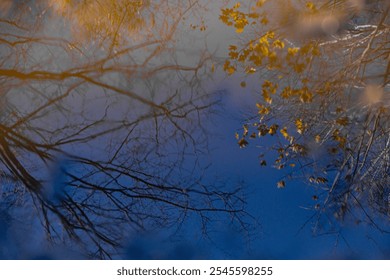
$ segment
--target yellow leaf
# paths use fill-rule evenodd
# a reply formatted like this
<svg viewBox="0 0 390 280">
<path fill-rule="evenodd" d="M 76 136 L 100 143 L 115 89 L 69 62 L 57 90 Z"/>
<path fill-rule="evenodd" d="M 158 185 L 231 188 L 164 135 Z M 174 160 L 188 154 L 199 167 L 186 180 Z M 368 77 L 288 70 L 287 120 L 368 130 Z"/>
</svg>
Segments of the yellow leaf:
<svg viewBox="0 0 390 280">
<path fill-rule="evenodd" d="M 269 57 L 269 62 L 270 64 L 268 68 L 271 69 L 276 68 L 274 67 L 279 67 L 277 63 L 278 61 L 277 57 L 276 52 L 275 53 L 274 51 L 270 53 L 268 59 Z"/>
<path fill-rule="evenodd" d="M 280 131 L 283 136 L 287 139 L 289 138 L 289 135 L 287 131 L 287 127 L 285 127 L 280 130 Z"/>
<path fill-rule="evenodd" d="M 227 71 L 228 67 L 230 67 L 230 61 L 228 60 L 226 60 L 223 66 L 224 71 Z"/>
<path fill-rule="evenodd" d="M 277 90 L 278 86 L 276 83 L 274 86 L 270 87 L 270 90 L 271 94 L 275 94 Z"/>
<path fill-rule="evenodd" d="M 223 67 L 224 71 L 225 71 L 229 74 L 227 75 L 231 75 L 235 72 L 236 68 L 235 67 L 231 65 L 229 60 L 226 60 Z"/>
<path fill-rule="evenodd" d="M 267 45 L 264 44 L 260 46 L 260 51 L 262 55 L 266 57 L 267 56 L 269 55 L 269 50 L 267 46 Z"/>
<path fill-rule="evenodd" d="M 262 7 L 266 1 L 267 0 L 259 0 L 256 2 L 256 6 L 258 7 Z"/>
<path fill-rule="evenodd" d="M 272 135 L 276 134 L 277 130 L 279 126 L 276 124 L 274 124 L 270 126 L 269 130 L 269 134 Z"/>
<path fill-rule="evenodd" d="M 345 126 L 349 124 L 349 120 L 348 117 L 343 117 L 341 118 L 340 118 L 336 120 L 336 124 L 343 126 Z"/>
<path fill-rule="evenodd" d="M 311 94 L 307 89 L 304 89 L 300 91 L 300 101 L 303 103 L 308 103 L 312 102 L 313 98 L 312 92 Z"/>
<path fill-rule="evenodd" d="M 275 37 L 275 33 L 272 31 L 268 31 L 266 34 L 267 37 L 271 39 L 273 39 Z"/>
<path fill-rule="evenodd" d="M 258 113 L 262 115 L 266 115 L 270 113 L 270 108 L 258 103 L 255 105 L 257 106 L 259 110 Z"/>
<path fill-rule="evenodd" d="M 276 49 L 277 48 L 283 49 L 285 46 L 284 42 L 283 42 L 279 40 L 275 40 L 273 43 L 273 45 Z"/>
<path fill-rule="evenodd" d="M 245 147 L 249 144 L 247 140 L 245 138 L 241 138 L 238 142 L 238 143 L 240 147 L 240 148 L 244 148 Z"/>
<path fill-rule="evenodd" d="M 259 40 L 259 43 L 262 44 L 267 45 L 268 47 L 269 43 L 267 35 L 262 36 Z"/>
<path fill-rule="evenodd" d="M 239 56 L 238 61 L 240 62 L 244 62 L 246 60 L 247 56 L 243 54 Z"/>
<path fill-rule="evenodd" d="M 269 94 L 268 90 L 264 89 L 262 90 L 262 94 L 264 101 L 270 104 L 272 103 L 272 99 Z"/>
<path fill-rule="evenodd" d="M 306 126 L 303 122 L 302 119 L 298 119 L 295 121 L 296 129 L 297 127 L 297 131 L 299 134 L 303 134 L 306 128 Z"/>
<path fill-rule="evenodd" d="M 273 83 L 271 81 L 267 80 L 266 79 L 263 83 L 262 87 L 265 88 L 269 88 L 273 86 Z"/>
<path fill-rule="evenodd" d="M 314 3 L 312 2 L 307 2 L 306 5 L 307 8 L 312 11 L 316 11 L 316 8 Z"/>
<path fill-rule="evenodd" d="M 293 56 L 294 56 L 298 53 L 299 49 L 300 48 L 288 48 L 288 55 Z"/>
<path fill-rule="evenodd" d="M 260 22 L 262 23 L 260 24 L 266 25 L 270 22 L 269 21 L 267 17 L 265 16 L 263 16 L 263 17 Z"/>
<path fill-rule="evenodd" d="M 281 93 L 282 94 L 280 94 L 283 99 L 286 99 L 292 96 L 292 89 L 288 86 L 286 87 L 285 87 Z"/>
<path fill-rule="evenodd" d="M 231 66 L 227 68 L 227 73 L 230 75 L 234 74 L 234 73 L 236 70 L 237 69 L 233 66 Z"/>
<path fill-rule="evenodd" d="M 229 57 L 232 59 L 234 59 L 238 58 L 239 54 L 238 52 L 234 51 L 230 51 L 229 53 Z"/>
<path fill-rule="evenodd" d="M 259 15 L 258 13 L 249 13 L 248 16 L 249 18 L 256 19 L 260 16 Z"/>
</svg>

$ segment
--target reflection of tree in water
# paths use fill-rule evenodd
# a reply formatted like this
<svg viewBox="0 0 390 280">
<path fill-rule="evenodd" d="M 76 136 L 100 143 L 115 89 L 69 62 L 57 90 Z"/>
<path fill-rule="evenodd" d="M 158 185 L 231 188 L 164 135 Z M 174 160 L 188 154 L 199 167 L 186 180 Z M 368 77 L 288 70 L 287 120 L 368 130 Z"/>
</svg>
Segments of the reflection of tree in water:
<svg viewBox="0 0 390 280">
<path fill-rule="evenodd" d="M 388 1 L 359 1 L 318 0 L 314 1 L 254 1 L 242 8 L 239 4 L 221 10 L 220 20 L 227 25 L 234 27 L 236 32 L 241 34 L 242 41 L 229 47 L 229 57 L 222 68 L 231 76 L 238 70 L 259 79 L 260 94 L 256 106 L 258 113 L 244 125 L 241 135 L 236 135 L 239 145 L 243 147 L 251 143 L 251 139 L 272 136 L 276 144 L 272 147 L 274 158 L 270 163 L 268 158 L 261 158 L 261 166 L 272 165 L 278 169 L 287 170 L 285 178 L 276 184 L 280 189 L 288 186 L 288 178 L 307 182 L 315 191 L 313 197 L 314 229 L 325 227 L 327 231 L 348 217 L 357 223 L 366 223 L 383 233 L 388 233 L 390 181 L 390 128 L 389 124 L 390 112 L 389 89 L 390 60 L 389 43 L 389 15 L 390 7 Z"/>
<path fill-rule="evenodd" d="M 197 61 L 183 61 L 172 53 L 181 19 L 192 12 L 194 4 L 190 1 L 108 1 L 51 1 L 51 9 L 43 2 L 30 1 L 10 7 L 0 20 L 1 80 L 0 152 L 2 176 L 8 183 L 2 184 L 3 201 L 9 204 L 4 213 L 24 213 L 32 222 L 37 215 L 46 231 L 47 238 L 55 242 L 79 241 L 92 257 L 103 258 L 112 256 L 130 232 L 160 227 L 176 226 L 189 215 L 197 214 L 205 231 L 211 217 L 223 212 L 241 224 L 243 212 L 241 199 L 235 190 L 231 192 L 224 187 L 207 183 L 207 170 L 203 170 L 199 157 L 207 151 L 207 142 L 202 127 L 203 119 L 213 101 L 201 88 L 200 80 L 202 67 L 207 61 L 207 56 L 200 52 Z M 74 32 L 69 33 L 70 24 Z M 158 8 L 158 15 L 152 16 Z"/>
</svg>

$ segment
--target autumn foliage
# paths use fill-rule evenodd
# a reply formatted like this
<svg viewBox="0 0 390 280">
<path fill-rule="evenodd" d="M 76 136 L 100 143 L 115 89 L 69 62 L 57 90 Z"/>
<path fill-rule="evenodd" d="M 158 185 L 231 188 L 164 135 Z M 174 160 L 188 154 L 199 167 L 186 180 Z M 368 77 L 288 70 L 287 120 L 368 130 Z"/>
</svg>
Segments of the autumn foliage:
<svg viewBox="0 0 390 280">
<path fill-rule="evenodd" d="M 389 71 L 390 67 L 389 34 L 389 6 L 387 1 L 350 1 L 255 1 L 245 6 L 236 4 L 221 11 L 220 20 L 228 26 L 234 27 L 240 43 L 229 46 L 229 56 L 222 67 L 228 75 L 245 73 L 245 79 L 258 80 L 257 116 L 246 122 L 241 133 L 236 134 L 240 148 L 267 136 L 278 137 L 269 156 L 260 158 L 260 165 L 265 167 L 271 158 L 274 168 L 287 169 L 282 180 L 277 183 L 278 188 L 285 188 L 287 179 L 302 178 L 316 190 L 316 210 L 330 209 L 337 218 L 341 218 L 356 206 L 361 209 L 368 205 L 376 213 L 388 215 L 390 133 Z M 362 216 L 370 216 L 367 212 Z"/>
</svg>

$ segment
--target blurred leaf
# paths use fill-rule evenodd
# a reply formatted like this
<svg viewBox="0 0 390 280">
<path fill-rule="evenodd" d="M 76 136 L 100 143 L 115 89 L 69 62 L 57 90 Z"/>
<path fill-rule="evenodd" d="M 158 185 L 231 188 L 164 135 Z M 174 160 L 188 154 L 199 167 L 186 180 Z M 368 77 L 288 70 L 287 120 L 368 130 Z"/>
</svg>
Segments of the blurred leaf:
<svg viewBox="0 0 390 280">
<path fill-rule="evenodd" d="M 286 184 L 285 185 L 285 181 L 282 180 L 282 181 L 277 182 L 277 187 L 280 188 L 285 188 Z"/>
<path fill-rule="evenodd" d="M 245 138 L 241 138 L 238 142 L 239 147 L 242 148 L 246 147 L 249 143 L 248 142 Z"/>
</svg>

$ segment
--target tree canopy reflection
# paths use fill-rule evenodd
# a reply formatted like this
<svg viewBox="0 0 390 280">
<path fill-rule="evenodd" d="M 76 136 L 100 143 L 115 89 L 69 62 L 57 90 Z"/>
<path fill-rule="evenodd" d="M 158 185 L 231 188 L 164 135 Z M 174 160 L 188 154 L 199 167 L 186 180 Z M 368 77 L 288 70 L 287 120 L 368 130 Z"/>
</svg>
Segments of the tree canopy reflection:
<svg viewBox="0 0 390 280">
<path fill-rule="evenodd" d="M 48 239 L 58 243 L 76 242 L 83 245 L 89 257 L 108 258 L 115 256 L 131 232 L 163 227 L 178 226 L 188 216 L 195 215 L 200 218 L 200 229 L 205 231 L 212 216 L 224 214 L 245 227 L 243 204 L 237 189 L 229 189 L 207 179 L 207 173 L 198 157 L 207 152 L 207 138 L 202 129 L 202 122 L 214 100 L 203 91 L 201 82 L 202 68 L 208 60 L 207 52 L 199 51 L 196 57 L 187 60 L 173 51 L 180 40 L 181 20 L 202 8 L 196 1 L 103 1 L 32 1 L 13 3 L 0 20 L 1 51 L 0 74 L 1 83 L 0 150 L 3 186 L 3 201 L 7 203 L 4 213 L 29 216 L 32 222 L 38 217 L 46 232 Z"/>
<path fill-rule="evenodd" d="M 51 243 L 77 247 L 89 258 L 107 258 L 119 256 L 132 234 L 183 225 L 187 219 L 199 221 L 198 231 L 207 234 L 209 224 L 223 219 L 246 231 L 255 222 L 245 210 L 245 202 L 241 187 L 214 180 L 204 155 L 208 155 L 211 134 L 206 125 L 209 115 L 218 105 L 218 96 L 203 87 L 208 77 L 223 74 L 248 90 L 254 83 L 259 95 L 253 107 L 255 112 L 235 135 L 241 149 L 268 136 L 270 152 L 260 151 L 260 166 L 270 165 L 286 172 L 276 185 L 279 189 L 288 188 L 290 179 L 298 179 L 312 186 L 312 209 L 315 229 L 334 230 L 334 226 L 351 217 L 358 224 L 365 220 L 382 233 L 389 233 L 384 225 L 389 215 L 389 48 L 389 6 L 386 1 L 325 0 L 311 1 L 253 1 L 209 4 L 218 10 L 219 21 L 237 37 L 222 39 L 226 57 L 211 53 L 202 35 L 207 29 L 202 17 L 207 10 L 202 1 L 48 0 L 7 1 L 0 1 L 0 176 L 1 180 L 0 237 L 4 237 L 19 220 L 26 228 L 41 229 Z"/>
<path fill-rule="evenodd" d="M 286 170 L 284 177 L 276 184 L 278 188 L 287 187 L 289 179 L 298 179 L 313 187 L 315 228 L 334 231 L 334 227 L 346 218 L 350 218 L 358 224 L 364 221 L 383 233 L 389 233 L 387 222 L 389 217 L 390 183 L 389 173 L 390 131 L 389 121 L 390 113 L 389 88 L 390 55 L 389 48 L 389 1 L 347 1 L 329 0 L 307 1 L 269 1 L 259 0 L 230 6 L 221 10 L 220 20 L 239 34 L 239 40 L 228 47 L 229 55 L 222 67 L 230 77 L 238 73 L 246 75 L 240 85 L 246 87 L 245 79 L 258 81 L 259 97 L 255 107 L 258 113 L 247 121 L 236 135 L 240 147 L 244 147 L 252 142 L 267 136 L 276 138 L 271 149 L 274 160 L 261 154 L 260 166 L 270 164 L 280 170 Z"/>
</svg>

